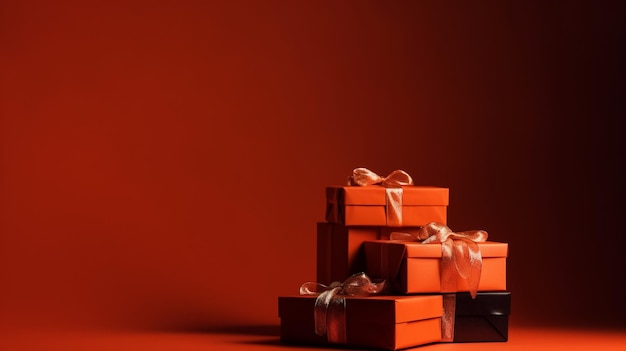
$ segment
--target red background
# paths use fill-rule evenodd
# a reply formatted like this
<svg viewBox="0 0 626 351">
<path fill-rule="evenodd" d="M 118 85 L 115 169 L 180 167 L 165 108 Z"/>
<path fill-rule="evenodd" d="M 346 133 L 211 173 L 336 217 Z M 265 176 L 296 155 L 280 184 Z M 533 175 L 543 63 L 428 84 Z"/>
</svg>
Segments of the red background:
<svg viewBox="0 0 626 351">
<path fill-rule="evenodd" d="M 623 2 L 520 1 L 500 2 L 139 1 L 111 2 L 2 0 L 0 4 L 0 318 L 3 326 L 178 330 L 203 330 L 220 326 L 277 325 L 277 296 L 296 293 L 301 282 L 315 279 L 315 223 L 324 219 L 324 186 L 342 184 L 353 168 L 363 166 L 383 174 L 398 168 L 408 171 L 418 184 L 450 187 L 449 225 L 454 229 L 486 229 L 492 240 L 509 242 L 508 285 L 513 294 L 512 324 L 521 325 L 624 327 L 624 166 L 624 139 L 625 27 Z"/>
</svg>

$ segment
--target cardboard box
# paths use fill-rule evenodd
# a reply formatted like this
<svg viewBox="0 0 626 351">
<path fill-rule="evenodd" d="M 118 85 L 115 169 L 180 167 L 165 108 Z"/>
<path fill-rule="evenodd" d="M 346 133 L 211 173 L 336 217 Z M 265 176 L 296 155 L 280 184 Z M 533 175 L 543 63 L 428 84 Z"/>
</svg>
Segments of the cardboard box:
<svg viewBox="0 0 626 351">
<path fill-rule="evenodd" d="M 352 274 L 365 271 L 365 254 L 362 243 L 366 241 L 384 239 L 388 239 L 389 235 L 392 231 L 413 232 L 417 231 L 421 227 L 407 227 L 395 228 L 376 226 L 353 226 L 349 227 L 345 225 L 322 222 L 318 222 L 317 227 L 317 277 L 316 282 L 327 285 L 334 281 L 343 281 Z"/>
<path fill-rule="evenodd" d="M 443 291 L 440 276 L 440 264 L 442 255 L 441 244 L 423 244 L 419 242 L 406 242 L 383 240 L 363 242 L 366 259 L 366 266 L 365 273 L 372 278 L 379 279 L 385 279 L 393 292 L 402 294 L 423 293 L 458 292 L 470 291 L 466 280 L 458 278 L 456 291 Z M 491 291 L 506 290 L 506 259 L 508 252 L 508 244 L 504 243 L 487 241 L 482 243 L 477 243 L 482 255 L 482 269 L 478 287 L 478 291 Z"/>
<path fill-rule="evenodd" d="M 331 223 L 342 224 L 348 226 L 422 226 L 430 222 L 437 222 L 446 224 L 447 216 L 447 208 L 449 196 L 449 189 L 445 188 L 425 186 L 402 186 L 402 221 L 400 225 L 388 222 L 387 216 L 388 212 L 386 187 L 377 185 L 359 186 L 327 187 L 326 191 L 327 203 L 326 220 Z"/>
<path fill-rule="evenodd" d="M 454 330 L 454 342 L 504 342 L 508 341 L 508 324 L 510 311 L 511 297 L 511 293 L 507 291 L 501 291 L 497 292 L 478 292 L 476 298 L 472 299 L 469 293 L 456 293 L 455 321 Z"/>
<path fill-rule="evenodd" d="M 429 296 L 390 296 L 346 297 L 345 313 L 346 343 L 342 346 L 395 350 L 441 341 L 442 295 L 431 295 Z M 295 296 L 291 297 L 279 297 L 278 302 L 280 322 L 280 342 L 310 345 L 323 345 L 330 344 L 326 335 L 316 335 L 314 325 L 314 312 L 315 296 Z"/>
</svg>

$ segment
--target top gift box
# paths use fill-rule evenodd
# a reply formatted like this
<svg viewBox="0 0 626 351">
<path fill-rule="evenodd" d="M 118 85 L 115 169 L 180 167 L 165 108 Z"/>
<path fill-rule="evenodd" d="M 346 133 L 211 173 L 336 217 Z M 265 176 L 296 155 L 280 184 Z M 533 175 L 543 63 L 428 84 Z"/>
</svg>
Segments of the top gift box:
<svg viewBox="0 0 626 351">
<path fill-rule="evenodd" d="M 326 197 L 327 201 L 326 218 L 327 222 L 351 226 L 386 226 L 393 227 L 422 226 L 431 222 L 447 223 L 447 208 L 449 197 L 449 189 L 440 187 L 412 185 L 412 178 L 402 171 L 395 171 L 386 178 L 381 177 L 373 173 L 368 173 L 368 181 L 364 182 L 352 181 L 358 171 L 365 172 L 372 172 L 366 169 L 356 169 L 354 175 L 350 179 L 350 183 L 355 185 L 343 186 L 332 186 L 326 188 Z M 406 181 L 393 181 L 393 177 L 399 174 L 406 178 Z"/>
</svg>

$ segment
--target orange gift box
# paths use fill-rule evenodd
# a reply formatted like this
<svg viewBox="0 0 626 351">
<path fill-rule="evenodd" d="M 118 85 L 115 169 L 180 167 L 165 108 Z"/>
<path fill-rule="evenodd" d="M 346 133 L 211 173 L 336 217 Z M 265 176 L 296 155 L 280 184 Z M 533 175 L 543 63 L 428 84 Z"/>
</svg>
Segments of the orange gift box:
<svg viewBox="0 0 626 351">
<path fill-rule="evenodd" d="M 442 295 L 431 295 L 429 296 L 390 296 L 346 297 L 345 312 L 346 344 L 334 344 L 343 346 L 395 350 L 441 341 Z M 280 322 L 280 336 L 281 342 L 294 344 L 317 345 L 332 344 L 328 340 L 326 335 L 316 335 L 315 330 L 314 311 L 316 296 L 294 296 L 292 297 L 278 297 L 278 303 Z"/>
<path fill-rule="evenodd" d="M 326 187 L 326 193 L 327 203 L 326 220 L 331 223 L 343 224 L 349 226 L 387 226 L 387 202 L 386 187 L 378 185 L 363 186 Z M 421 226 L 431 222 L 437 222 L 446 224 L 449 195 L 449 188 L 425 186 L 402 186 L 402 226 Z"/>
<path fill-rule="evenodd" d="M 396 228 L 376 226 L 346 226 L 339 224 L 320 222 L 317 225 L 317 282 L 323 284 L 328 285 L 334 281 L 342 281 L 347 277 L 355 273 L 365 271 L 365 253 L 363 249 L 362 242 L 383 239 L 388 239 L 390 232 L 400 230 L 403 232 L 410 233 L 419 230 L 420 227 L 406 227 Z"/>
<path fill-rule="evenodd" d="M 440 275 L 440 265 L 442 254 L 441 244 L 423 244 L 419 242 L 403 242 L 384 240 L 363 242 L 366 260 L 366 274 L 373 278 L 385 279 L 394 292 L 404 294 L 423 293 L 458 292 L 470 291 L 467 281 L 459 277 L 457 281 L 457 291 L 442 291 Z M 506 290 L 506 259 L 508 252 L 508 243 L 486 241 L 477 243 L 482 256 L 482 268 L 478 287 L 478 291 L 497 291 Z"/>
</svg>

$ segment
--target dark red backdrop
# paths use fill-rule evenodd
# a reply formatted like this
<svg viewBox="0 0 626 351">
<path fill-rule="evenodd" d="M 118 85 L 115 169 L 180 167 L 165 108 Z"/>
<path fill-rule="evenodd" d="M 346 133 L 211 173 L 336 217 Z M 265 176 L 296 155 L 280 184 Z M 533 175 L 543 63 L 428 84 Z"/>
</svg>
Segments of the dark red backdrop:
<svg viewBox="0 0 626 351">
<path fill-rule="evenodd" d="M 450 187 L 449 225 L 455 230 L 486 228 L 493 240 L 510 242 L 508 283 L 514 297 L 512 321 L 518 324 L 624 326 L 624 212 L 624 129 L 617 123 L 624 117 L 625 5 L 621 2 L 521 1 L 508 2 L 238 1 L 0 1 L 0 321 L 5 325 L 33 327 L 59 326 L 92 328 L 199 329 L 227 325 L 278 324 L 276 296 L 296 293 L 300 283 L 315 278 L 315 223 L 324 216 L 324 186 L 341 184 L 354 167 L 365 166 L 382 173 L 405 168 L 419 184 Z"/>
</svg>

